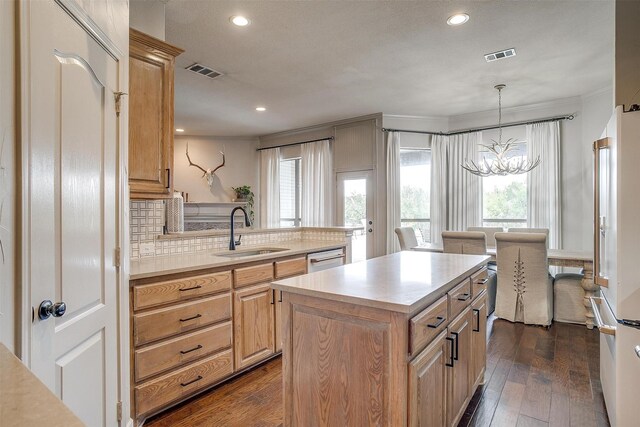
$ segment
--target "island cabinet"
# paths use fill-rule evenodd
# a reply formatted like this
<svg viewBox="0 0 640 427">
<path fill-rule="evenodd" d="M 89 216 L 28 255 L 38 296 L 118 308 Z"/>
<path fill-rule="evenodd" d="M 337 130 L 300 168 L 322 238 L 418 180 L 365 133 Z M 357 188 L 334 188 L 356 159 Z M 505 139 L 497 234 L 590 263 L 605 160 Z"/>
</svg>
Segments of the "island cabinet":
<svg viewBox="0 0 640 427">
<path fill-rule="evenodd" d="M 175 59 L 183 50 L 134 29 L 130 29 L 129 66 L 129 165 L 128 173 L 131 199 L 156 199 L 170 197 L 172 193 L 172 187 L 174 116 L 174 71 Z"/>
<path fill-rule="evenodd" d="M 204 272 L 179 273 L 166 276 L 131 280 L 131 341 L 133 417 L 139 425 L 145 418 L 217 384 L 279 353 L 282 348 L 282 335 L 276 321 L 280 319 L 281 295 L 271 289 L 270 283 L 274 278 L 291 277 L 306 273 L 306 254 L 302 254 L 210 269 Z"/>
<path fill-rule="evenodd" d="M 406 251 L 323 272 L 276 281 L 271 285 L 282 294 L 284 405 L 284 426 L 430 426 L 456 426 L 482 378 L 486 356 L 486 349 L 480 343 L 482 333 L 486 334 L 486 311 L 483 307 L 485 291 L 477 282 L 481 282 L 488 257 L 482 256 L 421 253 Z"/>
</svg>

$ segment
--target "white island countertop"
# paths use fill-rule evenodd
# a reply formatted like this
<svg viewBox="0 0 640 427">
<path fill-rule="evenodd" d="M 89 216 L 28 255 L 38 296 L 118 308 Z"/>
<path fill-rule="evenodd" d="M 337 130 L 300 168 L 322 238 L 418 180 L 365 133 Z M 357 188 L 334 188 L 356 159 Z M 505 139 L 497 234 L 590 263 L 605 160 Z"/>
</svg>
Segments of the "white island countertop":
<svg viewBox="0 0 640 427">
<path fill-rule="evenodd" d="M 449 254 L 407 251 L 401 252 L 331 269 L 273 282 L 272 287 L 282 291 L 379 308 L 402 313 L 411 313 L 435 301 L 471 274 L 489 261 L 490 256 Z"/>
<path fill-rule="evenodd" d="M 234 266 L 239 264 L 314 252 L 341 248 L 346 246 L 347 242 L 332 240 L 310 240 L 304 239 L 278 242 L 272 242 L 259 245 L 246 245 L 238 246 L 235 253 L 240 255 L 245 251 L 251 251 L 265 249 L 283 249 L 285 250 L 264 254 L 246 256 L 232 257 L 219 255 L 233 255 L 234 251 L 215 251 L 142 258 L 130 261 L 130 280 L 134 280 L 165 275 L 229 266 Z"/>
</svg>

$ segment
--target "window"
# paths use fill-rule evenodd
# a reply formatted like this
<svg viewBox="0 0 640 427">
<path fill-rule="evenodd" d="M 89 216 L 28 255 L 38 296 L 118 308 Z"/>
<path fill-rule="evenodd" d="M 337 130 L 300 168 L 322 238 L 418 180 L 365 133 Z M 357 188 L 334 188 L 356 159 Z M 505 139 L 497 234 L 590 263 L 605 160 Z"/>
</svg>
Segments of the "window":
<svg viewBox="0 0 640 427">
<path fill-rule="evenodd" d="M 280 174 L 279 178 L 280 188 L 280 226 L 283 227 L 301 226 L 301 187 L 300 158 L 281 160 L 280 165 Z"/>
<path fill-rule="evenodd" d="M 527 178 L 528 174 L 520 174 L 518 175 L 492 176 L 483 178 L 483 226 L 490 227 L 527 227 Z M 520 156 L 526 159 L 526 143 L 518 144 L 518 150 L 515 154 Z"/>
<path fill-rule="evenodd" d="M 400 149 L 400 156 L 401 207 L 401 226 L 414 228 L 419 243 L 430 241 L 430 203 L 431 151 L 426 149 Z"/>
</svg>

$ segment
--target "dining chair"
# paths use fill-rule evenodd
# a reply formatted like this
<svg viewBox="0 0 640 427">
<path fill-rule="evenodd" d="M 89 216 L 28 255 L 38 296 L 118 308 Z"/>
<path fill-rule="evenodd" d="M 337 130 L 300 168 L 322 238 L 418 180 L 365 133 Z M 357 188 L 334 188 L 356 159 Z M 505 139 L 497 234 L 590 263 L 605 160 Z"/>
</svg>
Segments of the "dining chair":
<svg viewBox="0 0 640 427">
<path fill-rule="evenodd" d="M 395 232 L 398 237 L 400 246 L 402 251 L 410 250 L 414 247 L 418 246 L 416 235 L 414 229 L 411 227 L 399 227 L 395 228 Z"/>
<path fill-rule="evenodd" d="M 549 274 L 546 241 L 546 235 L 542 233 L 518 233 L 512 232 L 495 233 L 497 247 L 498 281 L 495 316 L 513 322 L 549 326 L 553 319 L 553 277 Z"/>
<path fill-rule="evenodd" d="M 443 253 L 468 254 L 485 255 L 487 251 L 486 236 L 485 232 L 459 231 L 442 231 L 443 249 Z"/>
<path fill-rule="evenodd" d="M 489 248 L 496 248 L 495 233 L 500 232 L 504 232 L 504 227 L 468 227 L 466 231 L 481 232 L 485 233 L 486 237 L 486 246 Z"/>
<path fill-rule="evenodd" d="M 519 227 L 511 227 L 507 229 L 508 232 L 523 233 L 541 233 L 545 234 L 547 238 L 546 243 L 548 249 L 549 235 L 549 229 L 547 228 L 539 228 Z"/>
<path fill-rule="evenodd" d="M 566 323 L 585 324 L 586 320 L 586 309 L 584 304 L 585 292 L 582 285 L 583 274 L 569 273 L 560 273 L 555 275 L 553 290 L 554 290 L 554 321 Z"/>
<path fill-rule="evenodd" d="M 467 254 L 486 255 L 487 251 L 487 247 L 486 240 L 487 236 L 485 232 L 477 231 L 468 231 L 464 232 L 450 231 L 442 231 L 443 253 Z M 487 313 L 490 314 L 494 311 L 495 307 L 497 283 L 496 266 L 494 262 L 492 265 L 487 265 L 488 272 L 487 293 Z"/>
</svg>

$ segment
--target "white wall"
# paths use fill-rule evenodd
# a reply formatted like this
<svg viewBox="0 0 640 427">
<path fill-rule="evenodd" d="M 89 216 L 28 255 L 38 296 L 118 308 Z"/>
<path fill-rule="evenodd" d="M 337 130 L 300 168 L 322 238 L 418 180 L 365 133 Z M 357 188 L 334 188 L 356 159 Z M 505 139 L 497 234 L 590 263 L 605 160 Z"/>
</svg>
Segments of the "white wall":
<svg viewBox="0 0 640 427">
<path fill-rule="evenodd" d="M 174 190 L 189 193 L 189 201 L 198 202 L 230 202 L 235 196 L 232 188 L 244 185 L 250 185 L 255 195 L 254 207 L 256 224 L 259 224 L 260 188 L 260 158 L 257 139 L 246 139 L 194 136 L 176 136 L 174 143 Z M 216 172 L 213 185 L 209 187 L 200 170 L 195 167 L 190 167 L 185 154 L 187 141 L 189 146 L 189 152 L 192 162 L 196 163 L 205 169 L 217 167 L 222 161 L 221 151 L 225 151 L 226 165 Z"/>
<path fill-rule="evenodd" d="M 565 249 L 592 250 L 592 196 L 592 142 L 598 139 L 612 112 L 613 106 L 612 88 L 608 87 L 587 96 L 562 99 L 540 104 L 503 109 L 503 123 L 531 120 L 566 114 L 575 114 L 574 120 L 561 122 L 560 128 L 561 134 L 562 215 L 563 245 Z M 465 129 L 497 124 L 496 110 L 450 117 L 450 130 Z M 504 138 L 515 137 L 525 139 L 525 130 L 523 126 L 505 129 Z M 497 138 L 497 131 L 485 131 L 482 136 L 486 141 Z"/>
<path fill-rule="evenodd" d="M 4 255 L 4 259 L 0 256 L 0 341 L 12 351 L 15 351 L 15 320 L 17 304 L 14 259 L 15 218 L 14 214 L 15 198 L 15 127 L 14 86 L 15 82 L 14 73 L 14 47 L 15 39 L 14 32 L 15 2 L 7 1 L 0 1 L 0 50 L 4 53 L 0 68 L 0 238 Z"/>
<path fill-rule="evenodd" d="M 165 3 L 160 0 L 130 0 L 130 18 L 129 25 L 133 28 L 161 40 L 165 40 Z"/>
<path fill-rule="evenodd" d="M 411 116 L 389 115 L 383 115 L 383 127 L 390 129 L 397 129 L 418 131 L 441 132 L 448 132 L 449 128 L 449 119 L 446 117 L 427 117 Z M 430 141 L 430 136 L 425 134 L 407 133 L 402 133 L 400 137 L 401 146 L 407 148 L 427 148 Z"/>
</svg>

